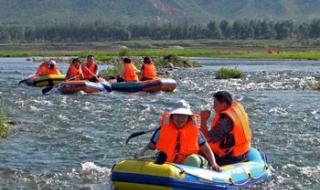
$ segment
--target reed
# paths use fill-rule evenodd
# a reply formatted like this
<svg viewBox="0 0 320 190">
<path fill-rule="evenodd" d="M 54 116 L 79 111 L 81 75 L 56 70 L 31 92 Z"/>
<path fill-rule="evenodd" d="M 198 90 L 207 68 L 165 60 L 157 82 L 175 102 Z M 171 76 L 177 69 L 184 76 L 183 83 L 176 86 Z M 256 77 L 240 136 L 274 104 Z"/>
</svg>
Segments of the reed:
<svg viewBox="0 0 320 190">
<path fill-rule="evenodd" d="M 8 137 L 8 136 L 10 132 L 10 128 L 11 122 L 8 122 L 6 118 L 3 113 L 2 109 L 2 105 L 0 103 L 0 136 L 1 138 L 5 138 Z"/>
<path fill-rule="evenodd" d="M 242 78 L 246 75 L 238 69 L 236 68 L 223 68 L 219 69 L 216 73 L 216 77 L 217 79 L 221 79 L 238 78 Z"/>
</svg>

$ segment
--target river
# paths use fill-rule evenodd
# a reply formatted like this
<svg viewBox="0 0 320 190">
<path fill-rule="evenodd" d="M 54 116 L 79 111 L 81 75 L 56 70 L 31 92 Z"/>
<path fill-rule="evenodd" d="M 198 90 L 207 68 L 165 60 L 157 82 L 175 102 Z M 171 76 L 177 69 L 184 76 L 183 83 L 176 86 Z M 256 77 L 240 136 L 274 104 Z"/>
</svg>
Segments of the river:
<svg viewBox="0 0 320 190">
<path fill-rule="evenodd" d="M 136 151 L 147 143 L 152 134 L 148 134 L 132 139 L 129 144 L 125 144 L 126 138 L 133 132 L 155 128 L 159 126 L 160 116 L 163 112 L 169 110 L 171 105 L 179 99 L 184 99 L 189 101 L 194 111 L 199 113 L 200 109 L 211 107 L 212 99 L 211 94 L 219 90 L 227 90 L 233 94 L 234 99 L 241 101 L 249 114 L 253 132 L 253 146 L 265 152 L 272 167 L 274 175 L 266 182 L 250 188 L 255 189 L 320 189 L 320 91 L 311 89 L 320 75 L 320 61 L 221 59 L 215 59 L 195 58 L 204 66 L 199 68 L 179 69 L 170 73 L 170 77 L 177 81 L 177 90 L 172 93 L 158 93 L 154 94 L 142 93 L 130 94 L 115 92 L 92 95 L 62 95 L 53 92 L 43 97 L 40 89 L 17 84 L 20 80 L 34 72 L 39 64 L 28 61 L 24 58 L 0 58 L 0 87 L 1 103 L 5 114 L 19 123 L 12 128 L 9 138 L 0 139 L 0 187 L 8 189 L 110 189 L 110 170 L 114 163 L 122 159 L 131 158 Z M 222 67 L 237 68 L 246 73 L 246 78 L 242 80 L 238 79 L 220 80 L 215 79 L 215 72 Z M 67 64 L 58 64 L 59 68 L 66 72 Z"/>
</svg>

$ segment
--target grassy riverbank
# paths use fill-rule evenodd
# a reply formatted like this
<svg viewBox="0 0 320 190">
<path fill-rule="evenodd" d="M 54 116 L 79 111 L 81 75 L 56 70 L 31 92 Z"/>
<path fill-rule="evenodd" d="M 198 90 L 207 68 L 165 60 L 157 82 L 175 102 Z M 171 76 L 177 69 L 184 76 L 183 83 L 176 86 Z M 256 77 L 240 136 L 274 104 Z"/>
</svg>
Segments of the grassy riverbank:
<svg viewBox="0 0 320 190">
<path fill-rule="evenodd" d="M 320 59 L 320 51 L 312 51 L 308 52 L 292 51 L 275 53 L 251 52 L 238 51 L 232 52 L 211 50 L 191 49 L 176 50 L 170 49 L 154 49 L 152 50 L 130 50 L 126 56 L 160 56 L 173 55 L 191 57 L 200 57 L 223 58 L 237 58 L 260 59 L 309 59 L 313 60 Z M 108 51 L 110 52 L 102 51 L 104 52 L 98 51 L 42 51 L 0 51 L 0 57 L 54 57 L 73 56 L 77 56 L 84 57 L 89 54 L 94 54 L 98 61 L 106 61 L 110 60 L 113 56 L 119 56 L 120 51 Z"/>
<path fill-rule="evenodd" d="M 84 57 L 89 54 L 94 54 L 97 60 L 104 62 L 116 56 L 152 56 L 156 57 L 169 55 L 173 55 L 191 57 L 233 58 L 272 59 L 320 59 L 320 50 L 319 45 L 316 45 L 310 42 L 303 42 L 291 40 L 282 41 L 268 40 L 225 40 L 179 40 L 173 41 L 138 40 L 140 41 L 101 42 L 81 43 L 55 43 L 7 44 L 0 44 L 0 57 L 51 57 L 74 56 Z M 123 52 L 124 47 L 128 47 L 127 51 Z"/>
</svg>

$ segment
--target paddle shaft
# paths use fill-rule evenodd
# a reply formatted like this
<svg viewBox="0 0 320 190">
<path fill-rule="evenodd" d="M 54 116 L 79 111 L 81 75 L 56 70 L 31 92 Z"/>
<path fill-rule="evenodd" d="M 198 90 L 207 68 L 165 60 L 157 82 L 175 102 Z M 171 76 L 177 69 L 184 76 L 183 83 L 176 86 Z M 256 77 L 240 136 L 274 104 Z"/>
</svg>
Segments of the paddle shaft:
<svg viewBox="0 0 320 190">
<path fill-rule="evenodd" d="M 96 77 L 98 81 L 98 78 L 97 74 L 94 74 L 85 64 L 84 67 L 92 76 L 93 74 L 95 78 Z"/>
<path fill-rule="evenodd" d="M 145 131 L 141 131 L 133 133 L 126 139 L 126 143 L 127 145 L 130 140 L 131 139 L 135 137 L 140 136 L 147 133 L 152 132 L 158 129 L 157 127 L 156 129 L 152 129 Z"/>
</svg>

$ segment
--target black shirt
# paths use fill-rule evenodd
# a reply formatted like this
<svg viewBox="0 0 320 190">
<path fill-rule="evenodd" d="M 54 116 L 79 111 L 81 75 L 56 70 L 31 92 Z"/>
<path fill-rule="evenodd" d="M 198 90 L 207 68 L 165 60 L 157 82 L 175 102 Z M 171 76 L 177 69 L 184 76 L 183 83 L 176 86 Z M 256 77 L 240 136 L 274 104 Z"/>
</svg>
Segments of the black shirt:
<svg viewBox="0 0 320 190">
<path fill-rule="evenodd" d="M 210 137 L 209 142 L 211 142 L 215 143 L 220 142 L 220 148 L 229 148 L 233 146 L 234 146 L 235 142 L 234 137 L 232 134 L 230 134 L 233 129 L 233 125 L 232 121 L 227 117 L 228 116 L 222 115 L 220 119 L 216 125 L 213 129 L 209 130 L 209 133 Z"/>
</svg>

